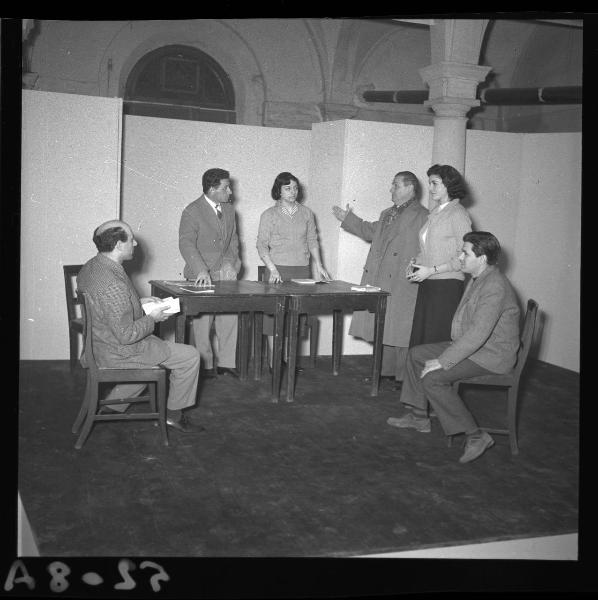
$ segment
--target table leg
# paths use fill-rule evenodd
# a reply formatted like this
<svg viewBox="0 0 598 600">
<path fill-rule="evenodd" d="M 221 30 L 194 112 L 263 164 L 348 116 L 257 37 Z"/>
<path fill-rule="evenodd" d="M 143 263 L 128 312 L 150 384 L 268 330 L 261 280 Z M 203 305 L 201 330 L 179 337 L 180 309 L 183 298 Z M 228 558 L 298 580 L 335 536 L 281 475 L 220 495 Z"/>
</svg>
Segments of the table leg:
<svg viewBox="0 0 598 600">
<path fill-rule="evenodd" d="M 286 401 L 290 402 L 294 401 L 294 396 L 297 356 L 298 336 L 299 315 L 293 298 L 291 306 L 288 311 L 288 315 L 287 319 L 288 325 L 288 345 L 287 368 L 287 392 Z"/>
<path fill-rule="evenodd" d="M 286 307 L 286 297 L 277 297 L 276 310 L 274 320 L 273 348 L 272 367 L 272 389 L 271 398 L 273 402 L 278 402 L 280 394 L 282 363 L 282 352 L 284 332 L 284 326 Z"/>
<path fill-rule="evenodd" d="M 253 339 L 254 369 L 254 380 L 261 380 L 262 364 L 263 340 L 263 312 L 255 312 L 253 322 L 253 333 L 254 331 Z"/>
<path fill-rule="evenodd" d="M 372 386 L 370 396 L 378 396 L 380 379 L 382 356 L 382 346 L 387 296 L 380 296 L 378 300 L 375 316 L 374 331 L 373 363 L 372 368 Z"/>
<path fill-rule="evenodd" d="M 248 376 L 248 360 L 249 338 L 249 334 L 248 330 L 249 324 L 249 313 L 245 312 L 238 313 L 240 329 L 239 350 L 239 379 L 244 382 Z"/>
<path fill-rule="evenodd" d="M 340 362 L 342 346 L 343 313 L 341 310 L 333 310 L 333 337 L 332 341 L 333 365 L 333 375 L 338 375 L 340 370 Z"/>
<path fill-rule="evenodd" d="M 177 315 L 175 325 L 175 343 L 185 343 L 185 335 L 187 315 L 182 313 Z"/>
</svg>

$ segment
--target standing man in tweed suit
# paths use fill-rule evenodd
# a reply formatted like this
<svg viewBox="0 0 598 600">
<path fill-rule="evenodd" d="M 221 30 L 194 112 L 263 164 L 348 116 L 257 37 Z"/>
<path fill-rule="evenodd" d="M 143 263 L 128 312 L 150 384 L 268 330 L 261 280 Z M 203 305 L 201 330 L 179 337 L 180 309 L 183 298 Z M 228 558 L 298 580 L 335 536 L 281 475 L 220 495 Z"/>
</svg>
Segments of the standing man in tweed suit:
<svg viewBox="0 0 598 600">
<path fill-rule="evenodd" d="M 241 267 L 235 212 L 230 200 L 232 195 L 229 171 L 217 168 L 206 170 L 202 177 L 203 194 L 184 209 L 181 216 L 179 230 L 179 249 L 185 261 L 184 276 L 199 285 L 211 285 L 212 281 L 236 280 Z M 193 320 L 193 332 L 196 346 L 203 362 L 204 376 L 213 378 L 217 373 L 238 376 L 236 370 L 237 316 L 225 314 L 205 314 Z M 212 348 L 211 334 L 212 326 L 218 342 L 217 350 Z"/>
<path fill-rule="evenodd" d="M 371 243 L 360 283 L 374 285 L 391 294 L 387 308 L 384 328 L 381 376 L 395 380 L 397 390 L 404 377 L 404 369 L 410 337 L 418 286 L 405 279 L 405 273 L 410 261 L 418 252 L 418 233 L 428 217 L 428 211 L 420 203 L 421 186 L 416 176 L 408 171 L 401 171 L 394 176 L 390 190 L 393 206 L 382 211 L 377 222 L 367 222 L 353 214 L 348 204 L 346 211 L 335 205 L 332 212 L 341 222 L 341 228 Z M 349 334 L 371 342 L 374 338 L 374 314 L 367 311 L 354 311 Z"/>
<path fill-rule="evenodd" d="M 99 253 L 82 266 L 77 278 L 77 288 L 88 295 L 93 316 L 93 334 L 94 354 L 99 367 L 137 368 L 161 365 L 170 370 L 170 383 L 167 404 L 167 425 L 184 433 L 200 432 L 205 428 L 189 422 L 182 410 L 195 405 L 199 371 L 199 356 L 197 350 L 191 346 L 162 340 L 153 334 L 155 323 L 166 320 L 170 316 L 158 307 L 145 316 L 142 304 L 161 299 L 153 297 L 140 298 L 122 265 L 123 261 L 132 259 L 137 242 L 129 225 L 122 221 L 112 220 L 101 225 L 94 231 L 93 240 Z M 108 394 L 107 399 L 120 400 L 140 395 L 146 384 L 117 384 Z M 121 402 L 102 409 L 123 412 L 128 408 L 129 404 Z M 84 354 L 80 362 L 86 366 Z"/>
<path fill-rule="evenodd" d="M 469 273 L 471 277 L 452 320 L 451 341 L 419 345 L 410 349 L 407 362 L 406 377 L 399 401 L 409 410 L 404 416 L 388 418 L 388 424 L 401 428 L 411 428 L 424 433 L 432 431 L 426 411 L 428 400 L 436 414 L 446 435 L 466 433 L 465 451 L 459 460 L 462 464 L 474 460 L 494 444 L 492 437 L 480 428 L 452 385 L 456 381 L 487 374 L 505 374 L 514 367 L 520 343 L 519 324 L 520 312 L 512 286 L 496 265 L 501 249 L 495 236 L 487 232 L 467 232 L 463 237 L 462 251 L 459 257 L 463 273 Z"/>
</svg>

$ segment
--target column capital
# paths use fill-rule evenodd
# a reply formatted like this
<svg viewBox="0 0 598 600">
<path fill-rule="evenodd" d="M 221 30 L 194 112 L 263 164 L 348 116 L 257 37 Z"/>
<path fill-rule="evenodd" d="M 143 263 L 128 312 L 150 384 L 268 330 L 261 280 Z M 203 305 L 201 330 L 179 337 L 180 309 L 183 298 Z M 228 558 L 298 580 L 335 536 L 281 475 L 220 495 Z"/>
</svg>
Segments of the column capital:
<svg viewBox="0 0 598 600">
<path fill-rule="evenodd" d="M 446 96 L 441 98 L 437 98 L 425 101 L 423 105 L 433 109 L 436 117 L 443 118 L 467 118 L 467 114 L 472 108 L 480 105 L 480 101 L 474 98 L 470 98 L 448 97 Z"/>
<path fill-rule="evenodd" d="M 422 79 L 430 86 L 430 101 L 443 98 L 460 98 L 467 99 L 476 98 L 478 84 L 485 79 L 492 67 L 470 64 L 445 61 L 430 65 L 419 70 Z"/>
</svg>

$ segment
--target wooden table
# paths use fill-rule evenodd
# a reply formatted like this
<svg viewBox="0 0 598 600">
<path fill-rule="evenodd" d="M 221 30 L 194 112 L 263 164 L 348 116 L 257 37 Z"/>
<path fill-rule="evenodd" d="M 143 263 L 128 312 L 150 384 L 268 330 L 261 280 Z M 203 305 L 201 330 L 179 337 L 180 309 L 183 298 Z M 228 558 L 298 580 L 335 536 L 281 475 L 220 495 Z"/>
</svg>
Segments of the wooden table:
<svg viewBox="0 0 598 600">
<path fill-rule="evenodd" d="M 383 332 L 388 292 L 361 292 L 350 289 L 357 284 L 337 280 L 327 283 L 317 284 L 299 284 L 287 281 L 271 287 L 278 287 L 287 299 L 286 305 L 289 346 L 287 386 L 286 401 L 294 401 L 295 377 L 296 370 L 299 315 L 305 314 L 310 315 L 333 313 L 332 361 L 333 374 L 338 375 L 340 367 L 343 319 L 343 311 L 366 310 L 375 313 L 371 396 L 378 396 L 381 367 Z"/>
<path fill-rule="evenodd" d="M 179 285 L 189 285 L 190 282 L 151 280 L 151 295 L 159 297 L 179 297 L 181 311 L 176 317 L 175 342 L 185 343 L 186 320 L 202 313 L 237 313 L 241 321 L 239 346 L 240 352 L 240 379 L 247 379 L 249 355 L 249 319 L 253 316 L 255 321 L 254 334 L 255 378 L 259 379 L 262 331 L 261 322 L 263 313 L 274 314 L 274 334 L 272 372 L 272 401 L 279 400 L 282 369 L 282 352 L 285 315 L 288 314 L 289 350 L 286 401 L 294 401 L 294 396 L 299 314 L 333 314 L 333 374 L 338 375 L 340 367 L 343 311 L 367 310 L 375 314 L 371 396 L 378 395 L 382 353 L 382 340 L 388 292 L 361 292 L 350 289 L 354 284 L 342 281 L 305 285 L 288 282 L 273 284 L 243 280 L 215 282 L 213 293 L 195 293 L 182 290 Z"/>
<path fill-rule="evenodd" d="M 179 299 L 181 311 L 176 315 L 175 342 L 185 343 L 186 323 L 188 319 L 202 313 L 237 313 L 240 319 L 239 360 L 239 378 L 246 381 L 248 373 L 249 349 L 249 318 L 257 312 L 260 316 L 265 313 L 274 315 L 274 333 L 272 377 L 272 400 L 277 401 L 279 397 L 282 368 L 282 349 L 286 299 L 279 286 L 266 283 L 241 280 L 214 282 L 214 292 L 202 293 L 195 293 L 182 290 L 180 285 L 189 287 L 192 282 L 178 281 L 153 280 L 149 282 L 151 286 L 151 295 L 163 298 L 171 296 Z M 255 350 L 261 353 L 261 345 Z"/>
</svg>

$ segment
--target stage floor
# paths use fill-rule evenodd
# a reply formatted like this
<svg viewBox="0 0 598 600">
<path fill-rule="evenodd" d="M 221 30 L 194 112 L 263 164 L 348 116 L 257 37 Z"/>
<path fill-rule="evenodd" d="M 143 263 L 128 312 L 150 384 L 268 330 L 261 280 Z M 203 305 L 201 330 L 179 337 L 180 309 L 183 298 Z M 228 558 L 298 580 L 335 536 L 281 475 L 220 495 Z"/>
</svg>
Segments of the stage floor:
<svg viewBox="0 0 598 600">
<path fill-rule="evenodd" d="M 578 531 L 579 374 L 538 361 L 530 361 L 521 391 L 519 439 L 520 455 L 512 456 L 505 436 L 495 436 L 496 445 L 475 462 L 463 466 L 457 462 L 462 450 L 458 437 L 450 449 L 436 419 L 429 434 L 387 426 L 386 417 L 399 414 L 398 393 L 383 384 L 379 397 L 369 397 L 369 385 L 361 381 L 371 368 L 368 356 L 343 357 L 340 376 L 332 376 L 330 357 L 319 357 L 317 366 L 298 375 L 295 403 L 271 404 L 267 373 L 259 383 L 223 377 L 202 382 L 197 406 L 190 415 L 206 427 L 206 432 L 190 436 L 171 431 L 169 448 L 161 446 L 157 428 L 150 422 L 97 423 L 84 447 L 77 452 L 71 428 L 84 391 L 84 370 L 70 370 L 67 361 L 23 361 L 20 368 L 19 489 L 40 556 L 325 557 L 361 556 L 457 545 L 568 534 Z M 482 425 L 499 418 L 499 392 L 468 389 L 465 398 Z"/>
</svg>

